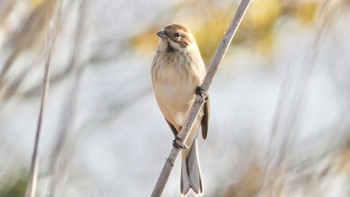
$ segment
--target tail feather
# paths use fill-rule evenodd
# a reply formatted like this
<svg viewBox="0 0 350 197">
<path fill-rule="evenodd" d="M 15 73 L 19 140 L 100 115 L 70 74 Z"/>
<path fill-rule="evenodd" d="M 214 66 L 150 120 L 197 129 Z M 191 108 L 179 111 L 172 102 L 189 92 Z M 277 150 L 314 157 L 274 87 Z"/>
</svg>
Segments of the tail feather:
<svg viewBox="0 0 350 197">
<path fill-rule="evenodd" d="M 198 156 L 197 147 L 197 140 L 195 139 L 190 150 L 183 150 L 183 156 L 181 168 L 181 194 L 185 196 L 189 191 L 191 188 L 195 194 L 199 196 L 203 194 L 203 187 L 201 178 L 201 174 Z"/>
</svg>

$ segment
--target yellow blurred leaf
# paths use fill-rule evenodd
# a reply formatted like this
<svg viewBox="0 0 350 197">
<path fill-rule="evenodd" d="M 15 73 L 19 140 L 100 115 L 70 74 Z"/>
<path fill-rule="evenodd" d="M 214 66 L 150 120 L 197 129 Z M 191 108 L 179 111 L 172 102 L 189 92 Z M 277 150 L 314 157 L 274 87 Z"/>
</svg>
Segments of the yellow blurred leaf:
<svg viewBox="0 0 350 197">
<path fill-rule="evenodd" d="M 31 1 L 33 6 L 34 7 L 38 7 L 42 5 L 45 0 L 33 0 Z"/>
<path fill-rule="evenodd" d="M 158 36 L 155 34 L 162 29 L 154 26 L 152 26 L 145 31 L 133 37 L 129 40 L 129 43 L 130 45 L 138 50 L 148 50 L 156 48 L 158 44 L 159 40 Z"/>
<path fill-rule="evenodd" d="M 272 47 L 273 47 L 275 39 L 274 38 L 274 33 L 270 31 L 266 33 L 259 37 L 261 38 L 258 40 L 256 45 L 258 50 L 261 52 L 265 53 L 269 52 Z"/>
<path fill-rule="evenodd" d="M 315 18 L 317 9 L 318 9 L 319 4 L 316 2 L 305 2 L 307 3 L 300 4 L 297 9 L 296 14 L 297 18 L 303 22 L 303 23 L 308 24 L 313 22 Z"/>
<path fill-rule="evenodd" d="M 254 0 L 256 1 L 252 1 L 252 3 L 245 16 L 243 23 L 248 24 L 253 27 L 257 29 L 265 29 L 271 27 L 281 14 L 282 10 L 282 8 L 281 1 L 277 0 Z"/>
<path fill-rule="evenodd" d="M 192 32 L 194 36 L 196 39 L 197 44 L 201 52 L 202 57 L 207 66 L 209 64 L 212 57 L 227 28 L 230 22 L 231 18 L 220 15 L 220 14 L 224 11 L 220 9 L 215 11 L 217 12 L 213 12 L 209 13 L 214 17 L 208 17 L 203 26 L 202 24 L 198 29 L 196 29 Z"/>
</svg>

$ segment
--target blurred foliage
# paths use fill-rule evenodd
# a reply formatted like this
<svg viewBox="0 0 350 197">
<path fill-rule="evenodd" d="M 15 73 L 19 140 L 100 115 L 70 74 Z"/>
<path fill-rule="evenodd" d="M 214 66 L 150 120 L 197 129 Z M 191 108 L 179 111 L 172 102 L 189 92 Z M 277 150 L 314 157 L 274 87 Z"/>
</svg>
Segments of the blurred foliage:
<svg viewBox="0 0 350 197">
<path fill-rule="evenodd" d="M 246 27 L 254 28 L 257 30 L 262 29 L 262 30 L 271 28 L 279 16 L 281 16 L 282 10 L 282 5 L 280 1 L 278 0 L 269 0 L 261 1 L 263 0 L 259 0 L 257 1 L 253 1 L 247 12 L 243 21 L 243 25 Z"/>
<path fill-rule="evenodd" d="M 273 47 L 275 34 L 272 30 L 276 22 L 281 16 L 283 12 L 283 7 L 280 0 L 268 0 L 264 1 L 260 0 L 257 1 L 253 1 L 245 16 L 244 20 L 242 22 L 241 27 L 237 32 L 237 38 L 235 38 L 234 43 L 235 45 L 245 42 L 252 43 L 253 47 L 256 47 L 259 51 L 268 52 Z"/>
<path fill-rule="evenodd" d="M 49 22 L 56 4 L 56 0 L 36 0 L 26 1 L 27 5 L 26 10 L 18 12 L 15 7 L 24 2 L 7 0 L 0 2 L 0 33 L 5 34 L 6 46 L 9 50 L 9 55 L 5 57 L 5 62 L 0 71 L 0 90 L 4 97 L 10 97 L 15 93 L 25 77 L 32 69 L 30 63 L 25 63 L 22 69 L 23 73 L 18 75 L 14 80 L 16 83 L 9 83 L 8 71 L 22 56 L 28 52 L 33 56 L 41 57 L 43 49 L 45 51 L 45 32 L 49 26 Z M 162 16 L 158 17 L 160 20 L 154 22 L 142 31 L 138 32 L 129 39 L 129 47 L 141 51 L 154 51 L 158 43 L 158 38 L 156 34 L 164 25 L 175 22 L 184 24 L 190 27 L 196 39 L 206 65 L 208 65 L 216 49 L 235 13 L 237 5 L 230 1 L 200 0 L 181 1 Z M 259 52 L 267 53 L 274 47 L 275 37 L 275 27 L 278 22 L 284 22 L 280 19 L 292 19 L 306 26 L 310 26 L 314 23 L 321 1 L 319 0 L 310 1 L 268 0 L 253 0 L 233 41 L 233 46 L 247 46 L 252 48 Z M 220 191 L 224 190 L 223 196 L 254 196 L 260 189 L 263 176 L 262 167 L 255 163 L 247 165 L 247 168 L 237 180 L 226 188 L 220 188 Z M 5 184 L 0 186 L 0 197 L 9 197 L 24 196 L 26 185 L 26 178 L 23 176 L 18 178 L 11 177 L 7 179 Z M 340 173 L 350 177 L 350 168 L 349 164 L 350 156 L 350 144 L 349 142 L 342 152 L 339 153 L 338 162 L 338 169 Z M 70 71 L 70 67 L 60 74 L 52 77 L 53 81 L 66 77 Z M 8 24 L 15 14 L 19 24 L 11 26 L 14 29 L 8 29 Z M 349 0 L 342 1 L 349 6 Z M 236 174 L 231 176 L 236 179 Z M 124 103 L 123 106 L 130 106 Z M 35 62 L 35 57 L 31 61 Z M 116 108 L 120 109 L 119 104 Z M 34 90 L 40 90 L 38 87 Z M 118 43 L 114 45 L 122 45 Z"/>
<path fill-rule="evenodd" d="M 0 44 L 4 59 L 3 65 L 0 68 L 0 84 L 1 100 L 7 100 L 13 97 L 23 84 L 30 72 L 40 66 L 39 59 L 43 57 L 46 47 L 47 35 L 46 33 L 50 26 L 50 21 L 53 16 L 53 12 L 57 5 L 57 0 L 32 0 L 27 2 L 9 1 L 14 3 L 0 3 L 0 7 L 5 4 L 4 10 L 7 12 L 0 12 L 0 16 L 5 16 L 4 18 L 0 18 L 0 35 L 4 37 L 4 42 Z M 25 59 L 26 63 L 20 66 L 22 68 L 16 67 L 17 63 L 23 61 Z M 13 74 L 14 70 L 18 70 L 17 74 Z M 27 9 L 21 9 L 22 6 Z"/>
<path fill-rule="evenodd" d="M 31 0 L 32 4 L 34 7 L 38 7 L 42 5 L 44 1 L 45 0 Z"/>
<path fill-rule="evenodd" d="M 294 1 L 272 0 L 254 0 L 252 3 L 233 41 L 234 46 L 246 43 L 261 52 L 269 52 L 274 45 L 274 34 L 273 27 L 280 18 L 285 17 L 290 17 L 295 19 L 306 25 L 312 24 L 314 20 L 320 1 Z M 181 2 L 172 9 L 169 13 L 174 13 L 170 21 L 180 23 L 176 21 L 185 21 L 186 26 L 191 26 L 191 30 L 195 37 L 206 65 L 208 65 L 215 51 L 235 13 L 237 6 L 232 4 L 232 2 L 219 2 L 212 0 L 199 1 L 194 0 Z M 158 43 L 156 33 L 163 27 L 159 27 L 160 24 L 154 24 L 154 25 L 130 39 L 131 46 L 139 50 L 147 50 L 154 49 Z"/>
<path fill-rule="evenodd" d="M 3 185 L 0 185 L 0 197 L 21 197 L 25 196 L 26 186 L 27 181 L 24 175 L 15 179 L 8 178 L 6 181 L 7 181 L 7 183 Z"/>
<path fill-rule="evenodd" d="M 18 50 L 19 51 L 25 50 L 33 46 L 40 46 L 37 41 L 43 41 L 43 31 L 47 28 L 53 13 L 53 11 L 56 5 L 56 0 L 47 0 L 42 3 L 38 3 L 34 4 L 33 3 L 34 7 L 30 14 L 27 18 L 23 19 L 23 22 L 20 27 L 16 30 L 14 34 L 9 37 L 7 45 L 12 47 L 14 51 Z"/>
<path fill-rule="evenodd" d="M 225 31 L 227 30 L 228 25 L 231 21 L 231 17 L 222 15 L 221 13 L 223 12 L 222 8 L 218 8 L 206 16 L 206 25 L 202 25 L 197 29 L 193 32 L 194 36 L 196 39 L 198 46 L 200 49 L 203 59 L 207 66 L 209 65 L 211 58 L 223 36 Z M 218 16 L 216 17 L 211 17 L 213 16 Z"/>
<path fill-rule="evenodd" d="M 38 56 L 42 53 L 45 45 L 45 38 L 44 33 L 48 26 L 54 9 L 56 5 L 56 0 L 47 0 L 42 2 L 38 1 L 33 1 L 33 9 L 30 11 L 28 16 L 24 17 L 20 26 L 13 33 L 9 33 L 8 37 L 6 41 L 5 45 L 10 51 L 0 72 L 0 90 L 4 89 L 5 84 L 10 84 L 6 80 L 8 73 L 15 63 L 23 53 L 29 50 Z M 18 87 L 20 83 L 19 82 L 16 88 L 12 88 L 4 94 L 5 97 L 9 97 L 15 92 Z M 24 75 L 20 78 L 23 79 Z M 11 15 L 12 13 L 7 14 Z M 30 65 L 26 65 L 27 67 Z M 26 75 L 26 73 L 23 74 Z"/>
<path fill-rule="evenodd" d="M 255 197 L 258 193 L 261 187 L 261 185 L 263 181 L 262 170 L 260 165 L 256 163 L 252 163 L 246 166 L 246 168 L 239 179 L 234 183 L 228 186 L 220 196 L 225 197 Z"/>
<path fill-rule="evenodd" d="M 147 30 L 141 33 L 136 36 L 132 37 L 129 41 L 130 46 L 136 48 L 137 50 L 150 49 L 156 48 L 156 47 L 158 43 L 158 38 L 156 35 L 157 32 L 161 30 L 155 26 L 150 26 Z"/>
<path fill-rule="evenodd" d="M 316 12 L 319 6 L 319 4 L 315 2 L 305 2 L 307 3 L 299 4 L 299 5 L 294 11 L 295 15 L 297 16 L 299 20 L 306 24 L 310 24 L 314 21 L 316 14 Z"/>
<path fill-rule="evenodd" d="M 350 177 L 350 140 L 346 139 L 345 144 L 340 145 L 336 150 L 330 151 L 314 159 L 309 158 L 299 163 L 297 162 L 282 170 L 277 170 L 282 166 L 277 166 L 273 169 L 273 173 L 275 173 L 276 177 L 266 184 L 266 173 L 263 165 L 256 162 L 246 164 L 242 162 L 242 167 L 237 170 L 232 176 L 232 183 L 222 187 L 218 187 L 214 193 L 224 197 L 245 197 L 268 196 L 277 196 L 282 197 L 295 196 L 295 191 L 299 191 L 302 192 L 303 196 L 329 196 L 327 195 L 320 195 L 320 190 L 323 194 L 327 194 L 333 186 L 326 185 L 335 181 L 339 178 L 348 182 Z"/>
<path fill-rule="evenodd" d="M 8 20 L 9 16 L 13 10 L 16 4 L 16 1 L 4 1 L 0 2 L 0 29 L 6 29 L 6 27 Z"/>
<path fill-rule="evenodd" d="M 337 172 L 347 177 L 348 178 L 350 178 L 350 143 L 350 138 L 348 138 L 345 144 L 339 152 L 339 156 L 338 163 L 339 161 L 337 168 Z"/>
</svg>

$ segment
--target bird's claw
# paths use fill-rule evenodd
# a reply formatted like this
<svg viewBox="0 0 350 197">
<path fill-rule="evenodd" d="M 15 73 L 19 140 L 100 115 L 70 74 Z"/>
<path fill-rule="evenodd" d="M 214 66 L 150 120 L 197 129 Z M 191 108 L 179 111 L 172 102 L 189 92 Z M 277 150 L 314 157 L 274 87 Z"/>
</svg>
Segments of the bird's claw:
<svg viewBox="0 0 350 197">
<path fill-rule="evenodd" d="M 200 86 L 196 88 L 195 93 L 200 96 L 201 96 L 201 98 L 205 101 L 207 101 L 209 97 L 209 96 L 205 90 L 201 87 Z"/>
<path fill-rule="evenodd" d="M 185 144 L 184 144 L 182 140 L 177 136 L 175 136 L 175 139 L 173 141 L 173 146 L 178 149 L 186 149 L 189 147 Z"/>
</svg>

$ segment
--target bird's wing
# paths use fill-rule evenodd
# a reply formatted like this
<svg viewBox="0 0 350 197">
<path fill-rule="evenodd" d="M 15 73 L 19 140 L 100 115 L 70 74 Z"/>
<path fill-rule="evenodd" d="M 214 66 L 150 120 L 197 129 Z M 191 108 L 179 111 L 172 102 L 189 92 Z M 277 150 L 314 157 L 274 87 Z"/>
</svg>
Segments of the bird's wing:
<svg viewBox="0 0 350 197">
<path fill-rule="evenodd" d="M 204 114 L 201 121 L 201 125 L 202 135 L 203 139 L 206 139 L 207 138 L 209 123 L 210 104 L 209 95 L 208 98 L 204 104 L 203 109 Z"/>
</svg>

